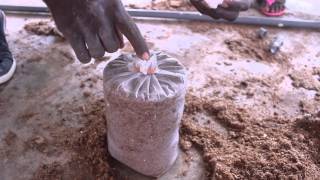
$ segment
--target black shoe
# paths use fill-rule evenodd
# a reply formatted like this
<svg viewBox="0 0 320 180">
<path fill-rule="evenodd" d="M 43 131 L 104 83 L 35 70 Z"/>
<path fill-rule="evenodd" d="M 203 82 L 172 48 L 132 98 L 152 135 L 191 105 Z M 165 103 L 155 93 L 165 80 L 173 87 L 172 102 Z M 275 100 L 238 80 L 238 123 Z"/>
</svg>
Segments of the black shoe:
<svg viewBox="0 0 320 180">
<path fill-rule="evenodd" d="M 14 73 L 16 68 L 16 63 L 9 49 L 5 36 L 5 32 L 6 20 L 4 12 L 0 10 L 0 84 L 2 84 L 10 80 Z"/>
</svg>

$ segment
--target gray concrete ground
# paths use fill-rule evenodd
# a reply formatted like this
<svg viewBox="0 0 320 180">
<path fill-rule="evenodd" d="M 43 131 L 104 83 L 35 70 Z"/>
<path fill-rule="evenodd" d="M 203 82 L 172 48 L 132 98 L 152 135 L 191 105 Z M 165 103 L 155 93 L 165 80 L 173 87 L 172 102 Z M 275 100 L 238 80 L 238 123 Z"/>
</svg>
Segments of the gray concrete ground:
<svg viewBox="0 0 320 180">
<path fill-rule="evenodd" d="M 50 167 L 55 163 L 66 169 L 46 169 L 44 179 L 52 179 L 59 177 L 66 179 L 73 177 L 80 179 L 95 179 L 92 174 L 84 176 L 80 173 L 85 170 L 70 166 L 63 166 L 69 163 L 75 153 L 65 141 L 72 141 L 74 136 L 81 136 L 82 132 L 89 128 L 88 122 L 100 121 L 102 117 L 90 116 L 89 112 L 104 111 L 94 106 L 103 98 L 102 85 L 102 72 L 107 60 L 115 58 L 120 52 L 109 54 L 102 60 L 97 60 L 89 65 L 82 65 L 74 59 L 74 55 L 67 43 L 53 36 L 40 36 L 28 33 L 23 30 L 24 24 L 32 21 L 41 20 L 39 18 L 15 16 L 8 16 L 8 41 L 18 64 L 17 72 L 10 82 L 0 87 L 0 179 L 7 180 L 22 180 L 35 178 L 44 171 L 44 167 Z M 306 30 L 282 29 L 269 28 L 271 37 L 281 35 L 286 40 L 280 57 L 260 57 L 255 54 L 264 55 L 259 46 L 253 47 L 246 47 L 233 51 L 225 45 L 226 40 L 240 40 L 246 43 L 249 36 L 254 34 L 259 27 L 253 27 L 199 23 L 155 21 L 144 21 L 138 20 L 138 24 L 148 42 L 150 48 L 166 52 L 179 59 L 187 68 L 189 72 L 190 85 L 189 94 L 200 97 L 213 97 L 231 99 L 235 105 L 249 110 L 253 118 L 267 117 L 275 113 L 291 118 L 301 115 L 300 109 L 301 101 L 309 102 L 309 113 L 318 111 L 319 103 L 316 99 L 319 93 L 320 86 L 319 75 L 307 75 L 320 65 L 319 32 Z M 206 170 L 201 151 L 193 147 L 188 155 L 182 152 L 174 167 L 160 179 L 166 180 L 181 179 L 187 180 L 206 179 Z M 151 179 L 138 174 L 117 162 L 111 167 L 123 177 L 134 180 Z M 289 77 L 296 72 L 303 72 L 305 81 L 313 81 L 311 86 L 317 88 L 298 88 L 292 85 L 295 80 Z M 256 95 L 248 98 L 246 91 L 239 89 L 238 83 L 244 81 L 250 82 L 250 91 Z M 229 130 L 217 123 L 209 128 L 223 134 Z M 198 123 L 203 126 L 210 116 L 199 115 Z M 123 52 L 132 52 L 131 46 L 127 42 Z M 186 159 L 189 155 L 193 158 L 189 163 Z M 69 172 L 61 177 L 64 171 Z M 309 6 L 311 10 L 315 6 Z M 274 108 L 276 102 L 278 108 Z"/>
</svg>

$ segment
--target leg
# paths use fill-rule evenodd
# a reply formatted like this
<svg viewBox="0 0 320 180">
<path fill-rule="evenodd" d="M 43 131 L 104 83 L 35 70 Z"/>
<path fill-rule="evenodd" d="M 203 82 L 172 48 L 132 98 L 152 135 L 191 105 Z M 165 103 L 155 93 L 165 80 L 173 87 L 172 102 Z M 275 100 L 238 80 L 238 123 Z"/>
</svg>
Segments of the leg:
<svg viewBox="0 0 320 180">
<path fill-rule="evenodd" d="M 16 68 L 16 64 L 10 51 L 6 40 L 5 34 L 6 18 L 4 12 L 0 10 L 0 84 L 2 84 L 8 81 L 12 77 L 14 73 Z"/>
</svg>

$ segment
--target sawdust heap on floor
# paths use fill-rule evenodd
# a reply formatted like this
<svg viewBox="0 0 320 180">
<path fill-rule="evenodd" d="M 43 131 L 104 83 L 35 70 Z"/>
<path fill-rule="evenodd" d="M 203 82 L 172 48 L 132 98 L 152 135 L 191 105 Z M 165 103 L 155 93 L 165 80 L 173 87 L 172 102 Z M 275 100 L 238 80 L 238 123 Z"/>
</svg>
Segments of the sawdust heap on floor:
<svg viewBox="0 0 320 180">
<path fill-rule="evenodd" d="M 27 32 L 30 32 L 35 34 L 38 35 L 51 36 L 49 35 L 56 36 L 62 38 L 63 38 L 63 36 L 58 30 L 55 26 L 53 22 L 51 21 L 39 21 L 35 22 L 31 22 L 25 25 L 24 28 Z"/>
<path fill-rule="evenodd" d="M 248 114 L 246 113 L 244 109 L 236 109 L 232 104 L 230 101 L 223 101 L 218 99 L 216 100 L 211 100 L 207 98 L 199 99 L 195 96 L 190 95 L 185 98 L 187 102 L 185 106 L 185 111 L 187 115 L 194 114 L 197 112 L 205 112 L 205 113 L 216 117 L 216 120 L 223 124 L 228 128 L 230 128 L 237 131 L 237 130 L 241 130 L 245 129 L 245 120 L 249 118 Z"/>
<path fill-rule="evenodd" d="M 38 170 L 34 176 L 33 179 L 36 180 L 52 180 L 63 179 L 63 177 L 64 167 L 60 164 L 56 162 L 53 163 L 48 165 L 42 165 Z"/>
<path fill-rule="evenodd" d="M 297 119 L 296 124 L 296 130 L 303 134 L 304 138 L 304 143 L 306 143 L 310 146 L 305 147 L 305 146 L 300 147 L 302 148 L 309 152 L 313 158 L 313 160 L 319 167 L 320 165 L 320 151 L 319 153 L 320 147 L 320 111 L 316 114 L 310 115 L 306 115 L 303 117 Z"/>
<path fill-rule="evenodd" d="M 61 133 L 59 139 L 61 148 L 71 152 L 72 156 L 71 160 L 64 164 L 60 164 L 57 162 L 50 164 L 45 164 L 38 168 L 33 178 L 35 180 L 45 180 L 66 179 L 89 180 L 103 180 L 114 179 L 108 161 L 109 156 L 107 151 L 106 128 L 105 111 L 104 109 L 105 105 L 103 99 L 100 100 L 88 100 L 87 108 L 81 107 L 74 107 L 73 110 L 81 112 L 81 116 L 88 120 L 87 121 L 84 127 L 77 130 L 77 132 L 70 131 Z"/>
<path fill-rule="evenodd" d="M 257 61 L 274 62 L 276 62 L 280 64 L 284 64 L 288 63 L 289 59 L 290 56 L 280 50 L 278 53 L 274 54 L 270 53 L 269 49 L 272 39 L 271 37 L 266 38 L 262 39 L 259 39 L 255 33 L 255 32 L 250 33 L 246 32 L 242 32 L 240 29 L 239 33 L 244 37 L 240 39 L 231 39 L 225 40 L 225 43 L 230 51 L 234 54 L 232 55 L 231 55 L 229 59 L 237 59 L 237 56 L 233 57 L 236 53 L 236 55 L 241 57 L 253 59 Z"/>
<path fill-rule="evenodd" d="M 72 162 L 77 168 L 81 169 L 87 173 L 83 174 L 89 174 L 94 176 L 94 179 L 107 179 L 111 177 L 109 171 L 110 167 L 107 161 L 108 156 L 107 147 L 107 142 L 105 113 L 104 102 L 103 100 L 99 100 L 95 104 L 91 104 L 85 116 L 89 120 L 86 124 L 84 128 L 79 131 L 80 135 L 77 140 L 73 144 L 73 148 L 77 153 L 77 155 L 73 157 Z"/>
<path fill-rule="evenodd" d="M 252 119 L 247 111 L 233 105 L 232 101 L 217 99 L 199 98 L 188 94 L 186 101 L 186 106 L 181 128 L 180 132 L 181 136 L 180 146 L 188 155 L 188 150 L 193 147 L 202 152 L 203 158 L 206 163 L 207 175 L 210 178 L 214 177 L 218 180 L 249 179 L 282 179 L 288 177 L 292 179 L 312 179 L 320 176 L 320 154 L 319 150 L 320 146 L 320 137 L 318 132 L 320 131 L 320 112 L 312 116 L 306 116 L 293 120 L 276 117 L 262 120 Z M 80 116 L 87 120 L 84 127 L 75 132 L 71 131 L 62 133 L 59 141 L 64 149 L 73 153 L 70 161 L 65 164 L 54 163 L 42 165 L 34 175 L 34 180 L 69 179 L 67 178 L 83 180 L 100 179 L 117 179 L 116 174 L 112 167 L 112 159 L 108 154 L 106 146 L 106 129 L 104 113 L 104 101 L 92 98 L 94 99 L 89 101 L 86 108 L 80 107 L 73 107 L 72 110 L 81 112 Z M 198 113 L 205 113 L 223 125 L 227 130 L 227 134 L 222 134 L 209 127 L 199 125 L 195 118 Z"/>
<path fill-rule="evenodd" d="M 17 137 L 16 133 L 15 133 L 10 130 L 6 133 L 6 134 L 4 138 L 5 139 L 3 139 L 7 146 L 8 144 L 8 146 L 12 145 L 17 138 Z"/>
<path fill-rule="evenodd" d="M 291 73 L 289 75 L 293 82 L 292 83 L 293 86 L 297 88 L 304 88 L 310 90 L 320 91 L 320 80 L 315 80 L 317 79 L 312 77 L 318 75 L 318 70 L 314 70 L 314 72 L 311 72 L 307 70 L 304 69 L 300 71 L 294 71 Z"/>
<path fill-rule="evenodd" d="M 182 138 L 181 145 L 186 152 L 192 145 L 200 150 L 203 154 L 203 158 L 207 165 L 208 177 L 214 177 L 218 180 L 249 179 L 281 179 L 285 178 L 298 179 L 311 179 L 320 176 L 319 150 L 320 138 L 319 133 L 320 127 L 319 118 L 314 116 L 307 119 L 298 120 L 294 121 L 277 117 L 272 118 L 261 121 L 254 119 L 250 119 L 245 111 L 235 107 L 227 102 L 222 101 L 218 103 L 208 99 L 202 99 L 192 96 L 188 96 L 186 104 L 186 112 L 182 123 L 181 134 Z M 224 136 L 209 128 L 201 126 L 192 118 L 194 114 L 205 111 L 219 121 L 224 122 L 228 131 L 228 135 Z M 237 126 L 229 126 L 237 119 Z M 218 105 L 221 103 L 226 105 Z M 190 141 L 193 144 L 189 145 Z"/>
</svg>

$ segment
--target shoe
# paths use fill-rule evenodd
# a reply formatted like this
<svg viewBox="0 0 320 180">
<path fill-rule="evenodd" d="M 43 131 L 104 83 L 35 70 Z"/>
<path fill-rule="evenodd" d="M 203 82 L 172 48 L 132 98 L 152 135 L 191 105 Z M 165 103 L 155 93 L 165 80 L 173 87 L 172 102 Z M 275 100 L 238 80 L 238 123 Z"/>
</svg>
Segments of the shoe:
<svg viewBox="0 0 320 180">
<path fill-rule="evenodd" d="M 6 18 L 4 12 L 0 10 L 0 84 L 2 84 L 6 82 L 11 79 L 15 71 L 16 67 L 16 63 L 9 49 L 8 44 L 5 37 L 6 22 Z"/>
</svg>

